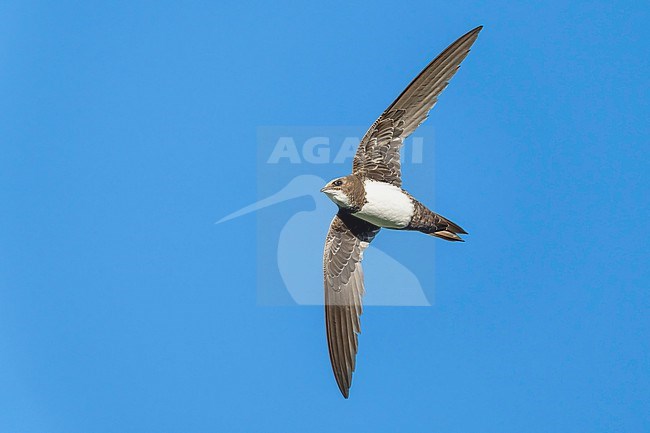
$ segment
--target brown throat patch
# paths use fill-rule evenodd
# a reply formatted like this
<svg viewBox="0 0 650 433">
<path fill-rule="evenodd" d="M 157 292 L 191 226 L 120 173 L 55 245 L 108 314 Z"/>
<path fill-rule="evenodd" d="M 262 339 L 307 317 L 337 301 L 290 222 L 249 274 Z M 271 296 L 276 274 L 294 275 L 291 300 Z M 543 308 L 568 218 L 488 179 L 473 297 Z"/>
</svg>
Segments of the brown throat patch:
<svg viewBox="0 0 650 433">
<path fill-rule="evenodd" d="M 367 202 L 366 197 L 366 192 L 362 178 L 356 175 L 352 174 L 343 178 L 344 182 L 341 186 L 341 190 L 346 194 L 350 201 L 351 207 L 349 210 L 352 212 L 359 212 Z"/>
</svg>

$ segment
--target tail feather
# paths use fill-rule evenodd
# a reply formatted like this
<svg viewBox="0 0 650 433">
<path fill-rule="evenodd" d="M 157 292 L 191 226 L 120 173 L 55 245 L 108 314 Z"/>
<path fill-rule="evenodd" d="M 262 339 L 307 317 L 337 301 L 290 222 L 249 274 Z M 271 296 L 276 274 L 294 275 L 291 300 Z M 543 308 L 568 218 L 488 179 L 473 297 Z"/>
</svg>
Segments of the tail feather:
<svg viewBox="0 0 650 433">
<path fill-rule="evenodd" d="M 438 237 L 449 241 L 453 241 L 464 242 L 464 239 L 463 239 L 455 233 L 447 230 L 442 230 L 434 232 L 428 234 L 432 236 Z"/>
<path fill-rule="evenodd" d="M 414 200 L 414 214 L 410 223 L 407 227 L 408 230 L 416 230 L 435 237 L 450 241 L 456 241 L 465 242 L 459 235 L 468 233 L 463 228 L 444 217 L 431 211 L 418 201 Z"/>
</svg>

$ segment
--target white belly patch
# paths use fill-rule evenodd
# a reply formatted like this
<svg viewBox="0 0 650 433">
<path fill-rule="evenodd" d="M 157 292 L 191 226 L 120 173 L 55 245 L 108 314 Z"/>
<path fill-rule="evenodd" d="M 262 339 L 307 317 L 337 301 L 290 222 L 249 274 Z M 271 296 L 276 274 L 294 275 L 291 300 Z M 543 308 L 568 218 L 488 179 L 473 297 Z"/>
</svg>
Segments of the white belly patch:
<svg viewBox="0 0 650 433">
<path fill-rule="evenodd" d="M 414 207 L 411 200 L 400 188 L 390 184 L 382 182 L 366 180 L 364 184 L 367 202 L 359 212 L 352 214 L 364 220 L 381 227 L 392 228 L 405 228 L 410 222 L 414 211 Z"/>
</svg>

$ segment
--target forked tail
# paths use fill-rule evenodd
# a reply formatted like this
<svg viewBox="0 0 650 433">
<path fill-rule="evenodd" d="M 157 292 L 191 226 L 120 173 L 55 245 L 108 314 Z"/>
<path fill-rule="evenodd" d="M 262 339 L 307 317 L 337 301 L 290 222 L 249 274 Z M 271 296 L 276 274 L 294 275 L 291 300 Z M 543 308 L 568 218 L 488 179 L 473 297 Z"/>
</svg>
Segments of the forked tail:
<svg viewBox="0 0 650 433">
<path fill-rule="evenodd" d="M 468 233 L 456 224 L 442 216 L 433 212 L 419 202 L 414 200 L 414 214 L 410 223 L 405 229 L 419 231 L 426 234 L 450 241 L 464 241 L 459 235 Z"/>
</svg>

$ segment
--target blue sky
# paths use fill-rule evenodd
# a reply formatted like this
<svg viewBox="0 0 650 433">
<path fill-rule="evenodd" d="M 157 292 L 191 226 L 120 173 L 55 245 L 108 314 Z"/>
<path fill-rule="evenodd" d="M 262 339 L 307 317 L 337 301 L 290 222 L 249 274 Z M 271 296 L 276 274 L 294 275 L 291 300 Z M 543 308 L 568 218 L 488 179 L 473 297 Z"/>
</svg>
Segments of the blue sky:
<svg viewBox="0 0 650 433">
<path fill-rule="evenodd" d="M 138 2 L 101 3 L 21 1 L 0 4 L 0 386 L 0 432 L 188 432 L 247 431 L 640 432 L 650 429 L 650 295 L 648 210 L 650 7 L 642 2 L 432 2 L 312 3 Z M 220 226 L 214 221 L 258 199 L 257 132 L 260 126 L 368 126 L 429 60 L 455 39 L 478 24 L 486 27 L 426 124 L 435 128 L 435 189 L 414 182 L 411 190 L 470 231 L 466 244 L 451 244 L 415 234 L 381 233 L 375 245 L 414 268 L 427 286 L 436 284 L 433 307 L 377 307 L 365 309 L 358 364 L 349 401 L 340 396 L 330 371 L 321 307 L 259 306 L 256 247 L 265 233 L 254 213 Z M 278 206 L 286 215 L 311 205 L 301 198 Z M 341 167 L 331 166 L 330 178 L 339 176 Z"/>
</svg>

